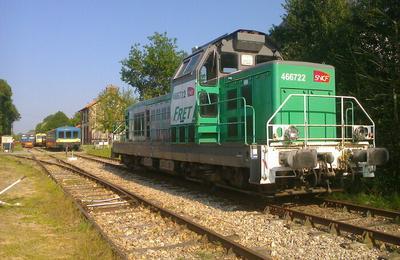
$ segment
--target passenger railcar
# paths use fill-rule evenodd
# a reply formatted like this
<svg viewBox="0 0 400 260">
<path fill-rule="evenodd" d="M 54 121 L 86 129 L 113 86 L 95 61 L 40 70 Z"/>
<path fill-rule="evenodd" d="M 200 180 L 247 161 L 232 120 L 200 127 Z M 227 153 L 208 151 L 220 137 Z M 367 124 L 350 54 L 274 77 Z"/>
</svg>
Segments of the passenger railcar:
<svg viewBox="0 0 400 260">
<path fill-rule="evenodd" d="M 35 136 L 35 144 L 33 145 L 37 146 L 42 147 L 40 146 L 45 146 L 46 138 L 46 134 L 44 133 L 36 133 Z"/>
<path fill-rule="evenodd" d="M 46 139 L 46 147 L 52 149 L 64 149 L 68 148 L 70 151 L 70 149 L 79 150 L 81 142 L 81 132 L 80 128 L 74 127 L 66 126 L 64 127 L 60 127 L 47 132 Z"/>
<path fill-rule="evenodd" d="M 34 146 L 35 136 L 31 134 L 23 134 L 21 137 L 21 143 L 22 147 L 27 148 L 32 148 Z"/>
<path fill-rule="evenodd" d="M 339 179 L 352 179 L 357 176 L 374 177 L 375 167 L 388 161 L 388 153 L 386 149 L 375 147 L 375 124 L 356 98 L 349 96 L 337 96 L 335 88 L 335 70 L 331 65 L 292 61 L 285 61 L 265 33 L 246 30 L 239 30 L 223 36 L 194 50 L 192 54 L 184 59 L 173 78 L 170 94 L 134 104 L 126 110 L 126 134 L 124 140 L 114 143 L 112 150 L 114 155 L 121 155 L 123 162 L 128 165 L 142 165 L 193 178 L 197 178 L 225 185 L 248 189 L 255 189 L 277 194 L 287 192 L 317 192 L 329 190 Z"/>
</svg>

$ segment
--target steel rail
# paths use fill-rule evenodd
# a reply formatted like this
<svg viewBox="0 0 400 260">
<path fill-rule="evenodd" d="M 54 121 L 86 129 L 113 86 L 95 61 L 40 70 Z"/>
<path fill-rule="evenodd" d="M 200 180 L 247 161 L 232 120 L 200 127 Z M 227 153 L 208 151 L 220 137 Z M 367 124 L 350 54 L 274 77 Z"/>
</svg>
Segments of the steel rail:
<svg viewBox="0 0 400 260">
<path fill-rule="evenodd" d="M 33 153 L 32 158 L 20 156 L 16 156 L 19 158 L 27 159 L 35 161 L 44 172 L 62 189 L 63 193 L 67 195 L 74 203 L 80 212 L 100 234 L 105 241 L 109 244 L 112 250 L 116 256 L 122 259 L 128 259 L 128 256 L 117 246 L 101 228 L 96 222 L 94 218 L 87 212 L 77 200 L 75 200 L 71 193 L 62 186 L 58 181 L 44 165 L 47 164 L 57 166 L 67 170 L 74 171 L 71 168 L 55 163 L 45 161 L 37 159 Z"/>
<path fill-rule="evenodd" d="M 54 158 L 60 162 L 70 167 L 79 174 L 95 181 L 119 194 L 122 194 L 126 198 L 136 201 L 146 206 L 150 209 L 158 213 L 164 217 L 172 219 L 175 222 L 186 227 L 196 233 L 206 237 L 210 241 L 217 242 L 221 244 L 227 251 L 231 250 L 237 255 L 246 259 L 270 259 L 270 257 L 257 251 L 242 245 L 231 239 L 216 232 L 193 221 L 187 217 L 180 215 L 153 202 L 139 195 L 133 193 L 125 189 L 110 182 L 100 178 L 80 168 L 54 156 L 50 155 L 50 157 Z"/>
<path fill-rule="evenodd" d="M 348 210 L 352 210 L 362 212 L 368 214 L 379 216 L 381 216 L 396 219 L 400 219 L 400 212 L 398 211 L 386 210 L 373 207 L 360 205 L 344 201 L 342 201 L 327 199 L 319 198 L 320 202 L 327 206 L 340 207 L 346 207 Z"/>
<path fill-rule="evenodd" d="M 383 232 L 366 227 L 358 226 L 340 221 L 335 220 L 303 212 L 289 208 L 287 208 L 272 204 L 267 204 L 266 210 L 264 211 L 268 212 L 291 219 L 299 219 L 311 223 L 312 225 L 317 224 L 329 227 L 333 231 L 335 231 L 338 235 L 342 231 L 347 232 L 358 235 L 360 235 L 365 239 L 370 239 L 373 244 L 376 244 L 376 241 L 379 241 L 396 245 L 400 247 L 400 237 L 392 234 Z"/>
</svg>

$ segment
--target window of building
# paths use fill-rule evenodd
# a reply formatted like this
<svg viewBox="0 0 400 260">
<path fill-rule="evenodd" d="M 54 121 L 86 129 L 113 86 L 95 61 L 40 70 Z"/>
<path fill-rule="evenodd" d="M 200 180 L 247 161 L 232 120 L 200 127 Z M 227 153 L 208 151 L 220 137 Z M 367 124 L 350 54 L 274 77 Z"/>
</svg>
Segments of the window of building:
<svg viewBox="0 0 400 260">
<path fill-rule="evenodd" d="M 216 117 L 218 112 L 218 104 L 215 102 L 218 102 L 218 95 L 214 93 L 208 93 L 204 91 L 202 92 L 201 92 L 199 96 L 200 104 L 200 116 L 205 117 Z"/>
<path fill-rule="evenodd" d="M 220 67 L 221 72 L 226 73 L 230 73 L 234 72 L 238 70 L 238 57 L 236 53 L 229 53 L 225 52 L 227 53 L 221 53 L 220 59 L 221 61 L 221 69 Z"/>
<path fill-rule="evenodd" d="M 227 92 L 227 99 L 231 101 L 228 101 L 227 103 L 227 109 L 230 110 L 237 109 L 237 91 L 236 89 L 232 89 Z M 234 100 L 231 100 L 232 99 Z"/>
</svg>

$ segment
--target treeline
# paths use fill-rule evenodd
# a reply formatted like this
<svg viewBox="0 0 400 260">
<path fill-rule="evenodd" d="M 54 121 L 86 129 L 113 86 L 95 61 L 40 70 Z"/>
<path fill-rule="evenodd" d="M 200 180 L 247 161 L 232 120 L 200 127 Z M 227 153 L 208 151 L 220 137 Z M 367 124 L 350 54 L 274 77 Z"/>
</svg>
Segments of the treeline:
<svg viewBox="0 0 400 260">
<path fill-rule="evenodd" d="M 0 78 L 0 136 L 3 135 L 9 135 L 11 134 L 12 126 L 13 122 L 18 120 L 20 119 L 20 115 L 17 109 L 14 105 L 12 99 L 12 92 L 11 88 L 8 83 L 4 80 Z"/>
<path fill-rule="evenodd" d="M 274 26 L 270 32 L 271 36 L 279 46 L 286 59 L 330 64 L 336 67 L 337 94 L 342 95 L 352 95 L 359 99 L 375 121 L 377 131 L 376 136 L 378 145 L 389 149 L 391 158 L 389 164 L 381 170 L 373 183 L 368 186 L 373 192 L 379 193 L 383 191 L 390 192 L 399 191 L 400 179 L 400 132 L 399 111 L 400 77 L 400 5 L 398 0 L 358 0 L 354 1 L 340 0 L 287 0 L 284 5 L 286 12 L 283 16 L 283 22 L 278 26 Z"/>
<path fill-rule="evenodd" d="M 42 122 L 36 125 L 35 130 L 36 133 L 45 133 L 48 131 L 58 127 L 67 126 L 74 126 L 80 123 L 80 113 L 76 112 L 72 118 L 68 118 L 63 111 L 59 111 L 55 113 L 48 116 L 44 118 Z"/>
</svg>

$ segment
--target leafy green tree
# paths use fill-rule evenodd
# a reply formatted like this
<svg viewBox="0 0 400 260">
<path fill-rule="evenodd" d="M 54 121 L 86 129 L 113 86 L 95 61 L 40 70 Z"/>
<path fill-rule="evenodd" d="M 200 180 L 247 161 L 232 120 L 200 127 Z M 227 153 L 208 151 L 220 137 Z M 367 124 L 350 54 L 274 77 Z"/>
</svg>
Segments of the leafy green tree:
<svg viewBox="0 0 400 260">
<path fill-rule="evenodd" d="M 102 91 L 99 95 L 97 99 L 98 101 L 96 105 L 96 128 L 101 131 L 109 133 L 113 133 L 113 132 L 124 120 L 125 111 L 127 107 L 135 102 L 132 91 L 131 89 L 123 89 L 121 90 L 117 87 L 113 86 L 109 86 Z"/>
<path fill-rule="evenodd" d="M 44 132 L 44 133 L 55 128 L 65 126 L 69 126 L 71 123 L 70 119 L 63 112 L 59 111 L 55 113 L 48 116 L 40 123 L 36 125 L 35 131 L 38 132 Z"/>
<path fill-rule="evenodd" d="M 11 88 L 5 80 L 1 79 L 0 80 L 0 135 L 10 135 L 13 122 L 18 120 L 20 119 L 20 115 L 18 111 L 14 105 L 12 99 L 12 92 Z"/>
<path fill-rule="evenodd" d="M 72 126 L 76 126 L 76 125 L 80 124 L 81 120 L 81 114 L 80 112 L 76 112 L 72 118 L 70 119 L 70 123 Z"/>
<path fill-rule="evenodd" d="M 141 45 L 137 43 L 132 46 L 128 58 L 121 61 L 122 66 L 121 71 L 121 79 L 133 87 L 136 93 L 139 94 L 140 99 L 146 99 L 162 95 L 168 93 L 170 90 L 170 82 L 173 75 L 186 53 L 177 49 L 176 38 L 168 38 L 166 32 L 161 34 L 156 32 L 154 35 L 148 37 L 149 43 L 141 47 Z"/>
</svg>

